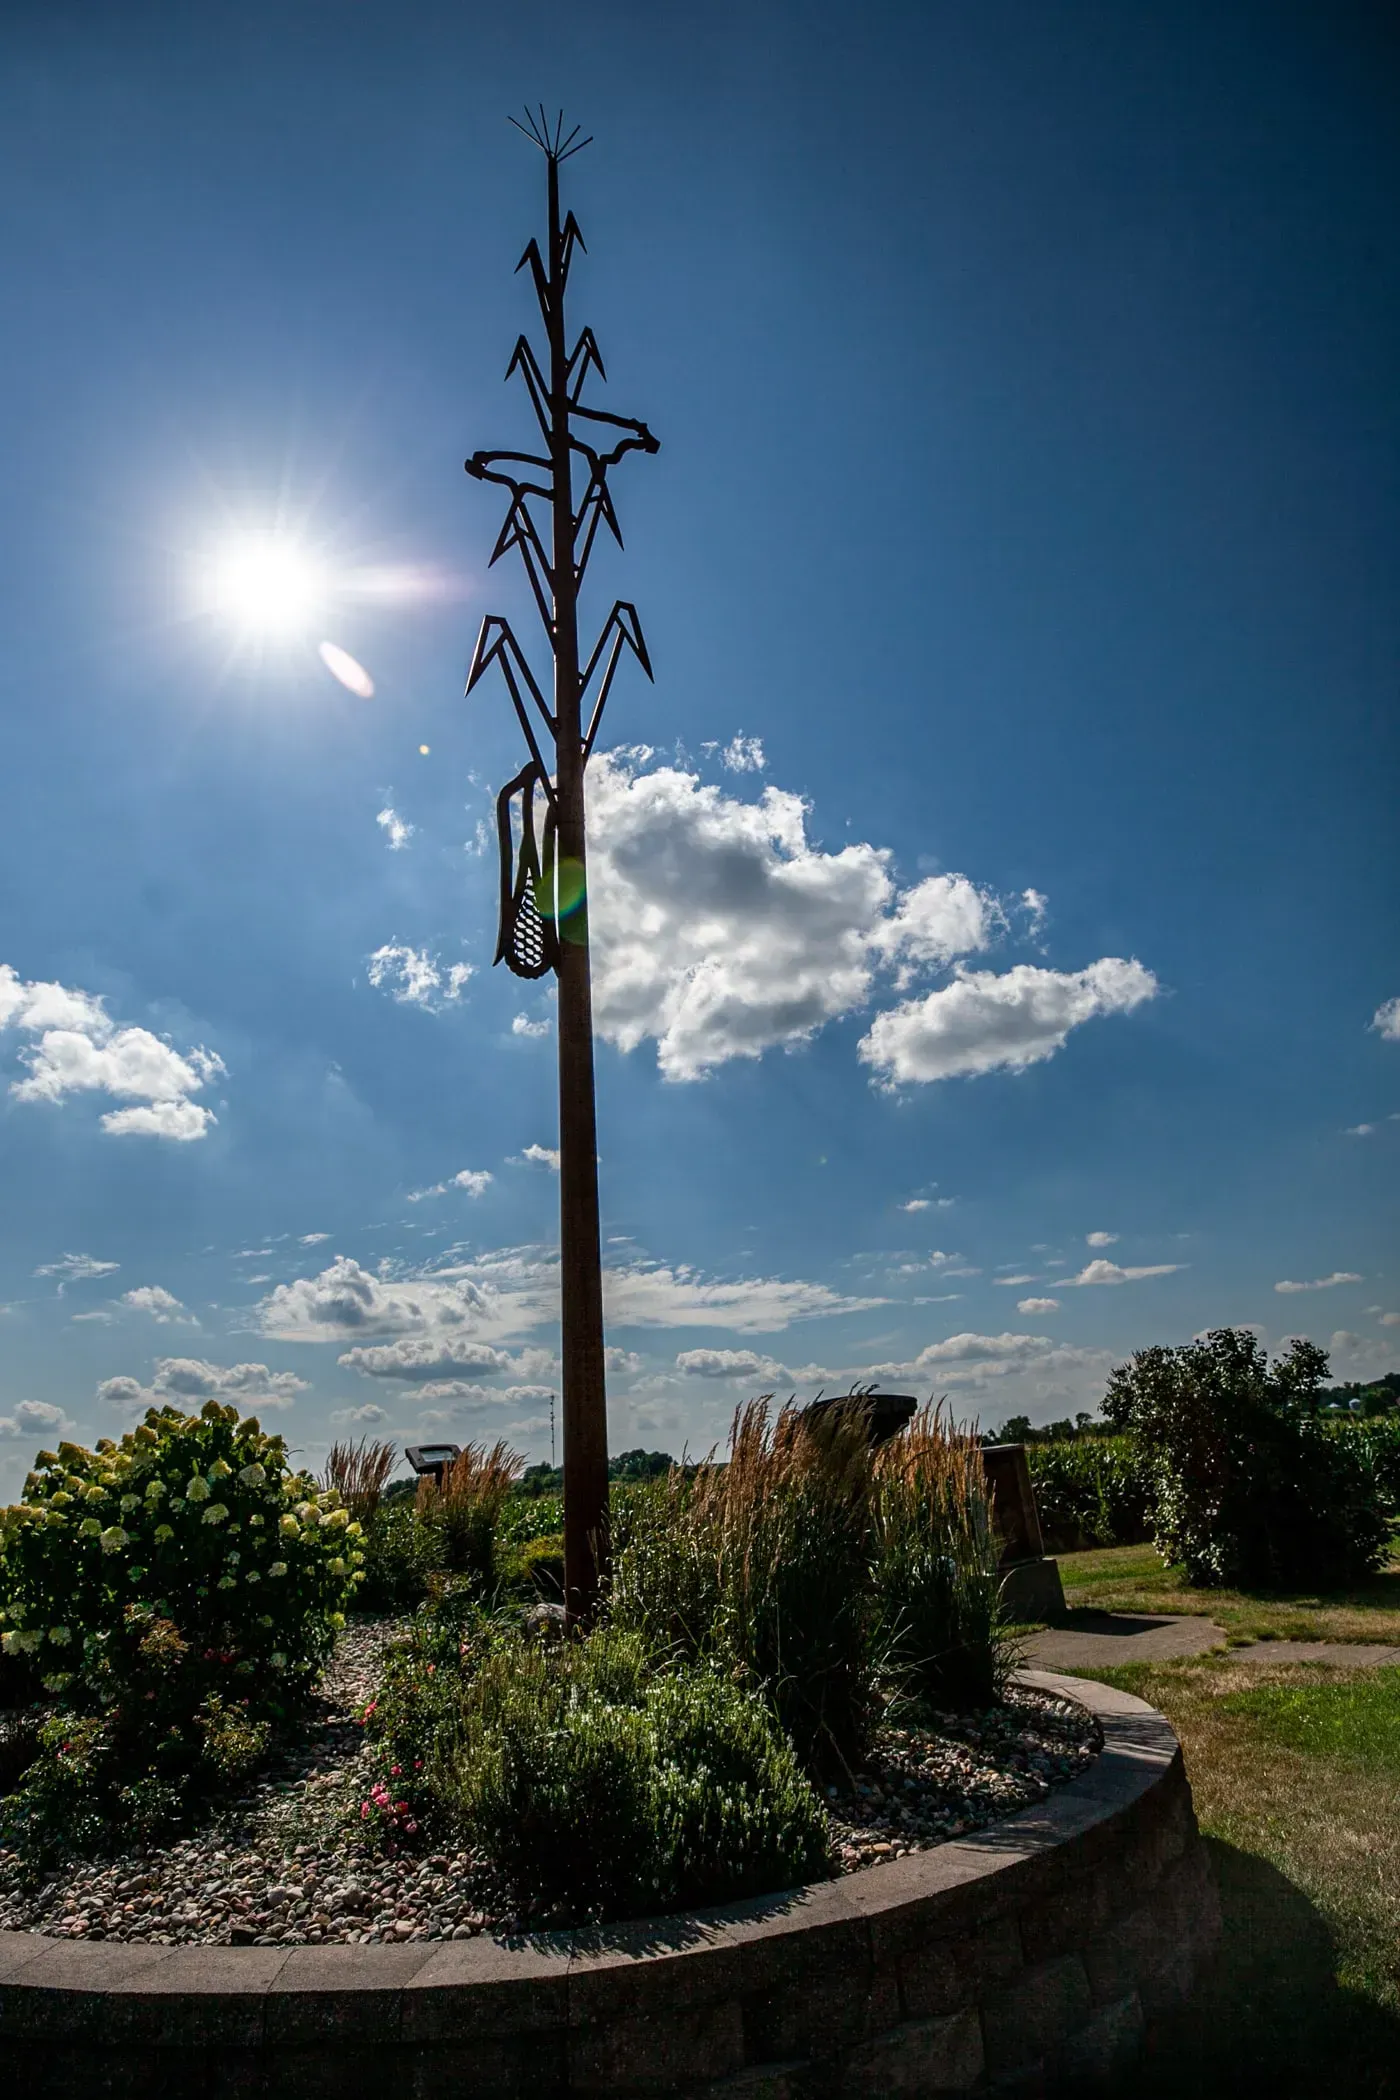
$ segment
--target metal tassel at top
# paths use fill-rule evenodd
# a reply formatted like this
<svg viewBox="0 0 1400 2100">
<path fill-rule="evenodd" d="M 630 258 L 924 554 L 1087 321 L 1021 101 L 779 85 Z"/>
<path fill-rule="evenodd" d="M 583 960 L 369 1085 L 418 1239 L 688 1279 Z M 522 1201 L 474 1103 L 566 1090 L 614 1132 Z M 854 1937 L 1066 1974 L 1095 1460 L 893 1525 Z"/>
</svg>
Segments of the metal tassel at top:
<svg viewBox="0 0 1400 2100">
<path fill-rule="evenodd" d="M 524 979 L 537 979 L 558 968 L 558 939 L 553 917 L 539 908 L 542 893 L 547 901 L 553 874 L 555 822 L 549 783 L 533 760 L 501 792 L 496 802 L 500 867 L 500 895 L 498 940 L 494 963 L 504 960 L 511 972 Z M 543 845 L 543 870 L 534 830 L 534 794 L 537 786 L 543 787 L 546 803 Z M 518 853 L 513 840 L 512 801 L 518 793 L 521 798 L 521 829 Z"/>
</svg>

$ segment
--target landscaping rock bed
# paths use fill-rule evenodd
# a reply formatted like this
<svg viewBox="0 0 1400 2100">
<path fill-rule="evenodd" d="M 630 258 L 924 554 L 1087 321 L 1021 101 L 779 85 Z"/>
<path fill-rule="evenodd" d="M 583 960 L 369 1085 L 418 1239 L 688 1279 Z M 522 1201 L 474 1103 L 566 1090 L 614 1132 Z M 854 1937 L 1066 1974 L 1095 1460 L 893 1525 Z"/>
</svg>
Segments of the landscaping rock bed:
<svg viewBox="0 0 1400 2100">
<path fill-rule="evenodd" d="M 342 1637 L 305 1734 L 199 1834 L 92 1863 L 68 1863 L 48 1881 L 33 1886 L 13 1853 L 0 1852 L 0 1930 L 26 1930 L 66 1939 L 179 1944 L 303 1945 L 461 1940 L 555 1920 L 519 1917 L 502 1897 L 487 1862 L 462 1849 L 385 1856 L 357 1836 L 358 1810 L 378 1769 L 370 1762 L 359 1718 L 379 1682 L 381 1654 L 398 1621 L 353 1624 Z M 1081 1705 L 1045 1691 L 1016 1685 L 1004 1706 L 979 1713 L 938 1715 L 936 1733 L 893 1728 L 881 1732 L 867 1770 L 826 1796 L 838 1865 L 843 1873 L 955 1839 L 1036 1802 L 1085 1770 L 1101 1746 L 1098 1725 Z"/>
</svg>

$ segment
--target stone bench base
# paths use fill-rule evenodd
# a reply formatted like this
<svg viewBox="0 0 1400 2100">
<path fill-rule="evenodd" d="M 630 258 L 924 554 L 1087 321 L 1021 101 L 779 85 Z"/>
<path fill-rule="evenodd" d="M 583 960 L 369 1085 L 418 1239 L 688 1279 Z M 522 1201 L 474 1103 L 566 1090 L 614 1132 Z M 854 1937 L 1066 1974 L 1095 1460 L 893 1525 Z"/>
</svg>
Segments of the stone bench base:
<svg viewBox="0 0 1400 2100">
<path fill-rule="evenodd" d="M 16 2095 L 218 2100 L 562 2100 L 571 2095 L 667 2096 L 667 2100 L 893 2100 L 893 2096 L 1083 2090 L 1132 2059 L 1149 2017 L 1181 2000 L 1219 1937 L 1219 1913 L 1178 1744 L 1165 1719 L 1136 1698 L 1084 1681 L 1030 1672 L 1030 1681 L 1077 1698 L 1100 1718 L 1106 1747 L 1092 1769 L 1042 1802 L 970 1837 L 789 1894 L 710 1911 L 523 1941 L 241 1949 L 59 1941 L 30 1933 L 0 1934 L 0 2059 Z"/>
</svg>

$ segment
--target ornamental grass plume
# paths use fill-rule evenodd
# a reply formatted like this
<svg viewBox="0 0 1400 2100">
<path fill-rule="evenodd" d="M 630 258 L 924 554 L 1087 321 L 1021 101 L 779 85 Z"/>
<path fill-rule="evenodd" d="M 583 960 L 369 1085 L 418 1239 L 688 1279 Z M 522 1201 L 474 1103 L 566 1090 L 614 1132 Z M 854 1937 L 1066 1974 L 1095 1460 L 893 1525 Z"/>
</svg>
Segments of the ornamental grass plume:
<svg viewBox="0 0 1400 2100">
<path fill-rule="evenodd" d="M 342 1502 L 360 1524 L 368 1524 L 379 1507 L 384 1487 L 397 1462 L 398 1453 L 394 1445 L 385 1441 L 369 1441 L 363 1438 L 356 1442 L 335 1442 L 327 1455 L 323 1485 L 339 1492 Z"/>
<path fill-rule="evenodd" d="M 772 1413 L 770 1395 L 746 1403 L 734 1416 L 728 1464 L 709 1459 L 691 1474 L 678 1467 L 638 1499 L 616 1567 L 612 1606 L 615 1622 L 642 1633 L 655 1647 L 686 1659 L 712 1659 L 767 1698 L 808 1770 L 818 1773 L 852 1767 L 863 1754 L 877 1705 L 870 1638 L 871 1589 L 869 1573 L 871 1463 L 865 1419 L 858 1410 L 834 1411 L 814 1421 L 790 1402 Z"/>
<path fill-rule="evenodd" d="M 1009 1651 L 998 1631 L 998 1557 L 977 1433 L 945 1419 L 941 1405 L 928 1404 L 874 1455 L 871 1516 L 876 1645 L 883 1676 L 904 1696 L 943 1706 L 983 1705 L 1000 1696 L 1009 1664 Z"/>
<path fill-rule="evenodd" d="M 495 1533 L 502 1505 L 523 1468 L 523 1459 L 502 1440 L 491 1446 L 468 1444 L 444 1473 L 440 1490 L 427 1474 L 420 1479 L 416 1507 L 421 1518 L 440 1527 L 449 1570 L 474 1576 L 486 1588 L 493 1583 Z"/>
</svg>

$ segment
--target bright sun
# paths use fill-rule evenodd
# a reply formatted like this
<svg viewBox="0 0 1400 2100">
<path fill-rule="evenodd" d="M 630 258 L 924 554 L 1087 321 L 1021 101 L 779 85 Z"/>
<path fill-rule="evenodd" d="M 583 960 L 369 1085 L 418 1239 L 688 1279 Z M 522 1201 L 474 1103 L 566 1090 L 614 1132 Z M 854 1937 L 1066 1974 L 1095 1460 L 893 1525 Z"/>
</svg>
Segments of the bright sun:
<svg viewBox="0 0 1400 2100">
<path fill-rule="evenodd" d="M 321 608 L 326 592 L 327 577 L 318 561 L 296 540 L 275 532 L 244 535 L 224 548 L 211 565 L 211 593 L 216 610 L 263 635 L 287 635 L 304 629 Z"/>
</svg>

